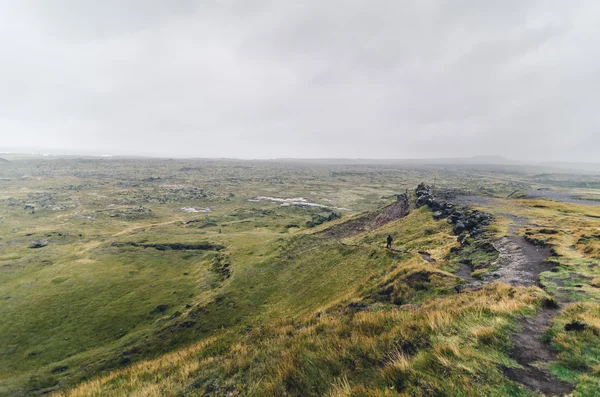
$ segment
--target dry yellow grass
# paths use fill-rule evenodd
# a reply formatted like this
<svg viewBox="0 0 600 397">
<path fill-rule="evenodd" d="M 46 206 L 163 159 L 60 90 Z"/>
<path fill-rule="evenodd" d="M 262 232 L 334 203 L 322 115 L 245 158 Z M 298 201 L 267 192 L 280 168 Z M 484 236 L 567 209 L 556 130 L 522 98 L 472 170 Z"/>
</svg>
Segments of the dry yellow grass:
<svg viewBox="0 0 600 397">
<path fill-rule="evenodd" d="M 469 376 L 482 376 L 482 371 L 495 371 L 494 361 L 485 362 L 475 348 L 478 344 L 491 345 L 503 340 L 508 317 L 526 311 L 533 312 L 545 294 L 537 288 L 515 288 L 500 284 L 494 284 L 480 290 L 423 302 L 422 307 L 408 306 L 390 310 L 358 312 L 349 317 L 334 311 L 306 317 L 303 321 L 279 320 L 269 325 L 253 329 L 241 342 L 234 345 L 225 353 L 203 356 L 202 350 L 219 339 L 214 338 L 188 348 L 84 384 L 69 392 L 58 395 L 62 397 L 134 395 L 139 396 L 172 396 L 183 393 L 194 379 L 207 379 L 219 375 L 231 390 L 239 390 L 242 394 L 269 395 L 282 395 L 288 386 L 300 391 L 314 382 L 311 378 L 313 366 L 335 373 L 339 367 L 342 372 L 334 383 L 324 386 L 323 392 L 332 396 L 351 396 L 361 384 L 338 366 L 341 361 L 350 359 L 363 371 L 372 371 L 365 366 L 368 362 L 382 362 L 371 375 L 382 388 L 369 389 L 381 395 L 401 386 L 408 393 L 415 384 L 433 392 L 447 387 L 470 391 Z M 416 354 L 403 351 L 397 347 L 409 342 L 418 347 Z M 446 374 L 447 380 L 432 381 L 432 372 Z M 193 392 L 200 395 L 203 389 Z"/>
<path fill-rule="evenodd" d="M 202 342 L 182 350 L 168 354 L 154 360 L 139 363 L 127 369 L 114 372 L 108 375 L 85 383 L 66 393 L 54 394 L 58 397 L 68 396 L 73 397 L 84 397 L 121 396 L 125 395 L 150 397 L 173 396 L 177 394 L 181 384 L 189 381 L 189 376 L 200 367 L 201 363 L 193 358 L 208 345 L 214 342 L 216 338 L 210 338 Z"/>
</svg>

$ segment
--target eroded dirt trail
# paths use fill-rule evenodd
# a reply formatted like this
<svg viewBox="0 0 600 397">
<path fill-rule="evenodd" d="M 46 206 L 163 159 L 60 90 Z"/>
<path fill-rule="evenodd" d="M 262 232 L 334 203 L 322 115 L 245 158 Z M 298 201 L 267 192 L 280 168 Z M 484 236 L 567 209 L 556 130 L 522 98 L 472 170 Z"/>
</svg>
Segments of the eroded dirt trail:
<svg viewBox="0 0 600 397">
<path fill-rule="evenodd" d="M 537 285 L 538 275 L 545 271 L 550 270 L 551 266 L 545 262 L 550 255 L 550 248 L 546 247 L 542 248 L 534 246 L 526 241 L 522 236 L 505 237 L 493 243 L 494 248 L 501 254 L 494 264 L 497 269 L 485 275 L 484 281 L 489 282 L 499 281 L 514 286 L 530 286 Z"/>
<path fill-rule="evenodd" d="M 527 387 L 532 390 L 541 392 L 549 396 L 564 396 L 573 391 L 574 387 L 551 376 L 544 367 L 557 359 L 556 354 L 550 345 L 541 341 L 542 334 L 551 324 L 552 320 L 559 312 L 558 308 L 543 307 L 536 316 L 523 318 L 520 322 L 521 331 L 513 335 L 513 342 L 514 348 L 511 357 L 520 364 L 523 368 L 503 368 L 504 375 L 508 378 Z"/>
<path fill-rule="evenodd" d="M 561 381 L 551 376 L 545 368 L 551 362 L 557 359 L 556 354 L 550 345 L 541 341 L 541 337 L 559 311 L 556 305 L 545 304 L 535 316 L 524 318 L 520 321 L 521 330 L 513 335 L 513 350 L 511 357 L 520 364 L 523 368 L 503 368 L 504 375 L 514 381 L 523 385 L 531 390 L 540 392 L 549 396 L 565 396 L 574 390 L 572 385 Z M 499 253 L 499 258 L 492 264 L 497 268 L 484 276 L 482 280 L 475 280 L 470 275 L 468 267 L 459 271 L 458 275 L 468 281 L 467 288 L 478 288 L 486 284 L 498 281 L 514 286 L 530 286 L 537 285 L 539 274 L 550 269 L 551 265 L 547 264 L 546 259 L 551 255 L 550 247 L 537 247 L 529 243 L 521 236 L 511 235 L 492 243 Z M 518 226 L 511 230 L 516 232 Z"/>
</svg>

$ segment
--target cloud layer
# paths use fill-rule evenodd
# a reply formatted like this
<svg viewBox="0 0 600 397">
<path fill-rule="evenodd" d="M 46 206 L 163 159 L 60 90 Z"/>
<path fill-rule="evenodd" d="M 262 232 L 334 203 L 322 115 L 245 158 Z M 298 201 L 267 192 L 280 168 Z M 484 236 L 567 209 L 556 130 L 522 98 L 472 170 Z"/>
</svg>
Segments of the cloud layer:
<svg viewBox="0 0 600 397">
<path fill-rule="evenodd" d="M 196 157 L 239 157 L 243 158 L 320 157 L 402 158 L 500 155 L 523 160 L 597 161 L 600 144 L 600 113 L 595 109 L 600 85 L 600 52 L 596 49 L 600 36 L 600 3 L 592 0 L 483 2 L 475 0 L 362 1 L 174 0 L 81 1 L 53 0 L 0 1 L 0 146 L 53 148 L 77 151 Z"/>
</svg>

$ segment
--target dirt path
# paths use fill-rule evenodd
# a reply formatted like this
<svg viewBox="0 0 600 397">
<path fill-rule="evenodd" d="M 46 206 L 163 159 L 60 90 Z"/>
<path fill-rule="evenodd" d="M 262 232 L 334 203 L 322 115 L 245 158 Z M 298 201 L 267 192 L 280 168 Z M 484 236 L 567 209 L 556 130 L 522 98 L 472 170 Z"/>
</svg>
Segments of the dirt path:
<svg viewBox="0 0 600 397">
<path fill-rule="evenodd" d="M 558 380 L 542 369 L 547 364 L 557 360 L 556 354 L 549 344 L 540 341 L 541 334 L 551 325 L 552 320 L 559 312 L 558 308 L 543 307 L 537 315 L 533 317 L 524 318 L 520 321 L 521 331 L 513 335 L 513 343 L 514 349 L 511 357 L 520 364 L 523 368 L 503 368 L 503 372 L 506 377 L 531 389 L 550 396 L 566 396 L 575 389 L 572 385 Z"/>
<path fill-rule="evenodd" d="M 574 390 L 572 385 L 561 381 L 553 377 L 543 369 L 545 365 L 557 359 L 556 354 L 550 345 L 541 341 L 541 337 L 559 311 L 556 305 L 542 305 L 541 309 L 535 316 L 523 318 L 519 324 L 521 330 L 513 335 L 513 349 L 511 357 L 520 364 L 522 368 L 503 368 L 504 375 L 508 378 L 527 387 L 531 390 L 540 392 L 550 396 L 565 396 Z M 493 271 L 488 273 L 480 280 L 473 279 L 470 275 L 470 268 L 463 264 L 457 274 L 469 282 L 465 288 L 479 288 L 486 284 L 498 281 L 514 286 L 529 286 L 538 285 L 538 274 L 551 269 L 546 261 L 551 252 L 549 247 L 542 248 L 534 246 L 528 242 L 521 236 L 514 235 L 517 229 L 524 226 L 522 219 L 512 219 L 515 225 L 510 227 L 511 236 L 504 237 L 493 243 L 500 256 L 492 265 L 497 268 Z"/>
<path fill-rule="evenodd" d="M 485 283 L 497 281 L 505 283 L 514 286 L 529 286 L 536 285 L 539 274 L 552 268 L 545 261 L 550 255 L 551 252 L 549 247 L 544 248 L 536 247 L 529 243 L 521 236 L 505 237 L 493 243 L 494 248 L 500 253 L 499 258 L 491 264 L 497 269 L 488 273 L 483 278 Z"/>
</svg>

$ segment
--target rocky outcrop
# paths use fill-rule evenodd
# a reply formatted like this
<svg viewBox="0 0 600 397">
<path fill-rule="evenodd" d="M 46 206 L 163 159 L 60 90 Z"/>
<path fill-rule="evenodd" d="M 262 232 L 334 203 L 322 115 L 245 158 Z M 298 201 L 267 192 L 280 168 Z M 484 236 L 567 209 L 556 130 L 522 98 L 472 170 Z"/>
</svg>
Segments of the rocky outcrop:
<svg viewBox="0 0 600 397">
<path fill-rule="evenodd" d="M 427 206 L 433 211 L 433 215 L 436 220 L 446 219 L 449 224 L 453 225 L 453 231 L 458 237 L 458 242 L 462 244 L 466 243 L 468 235 L 475 236 L 482 233 L 484 228 L 490 224 L 493 218 L 492 214 L 466 208 L 458 208 L 454 204 L 444 200 L 440 200 L 436 199 L 430 186 L 420 183 L 415 190 L 416 198 L 416 206 L 419 207 Z"/>
</svg>

